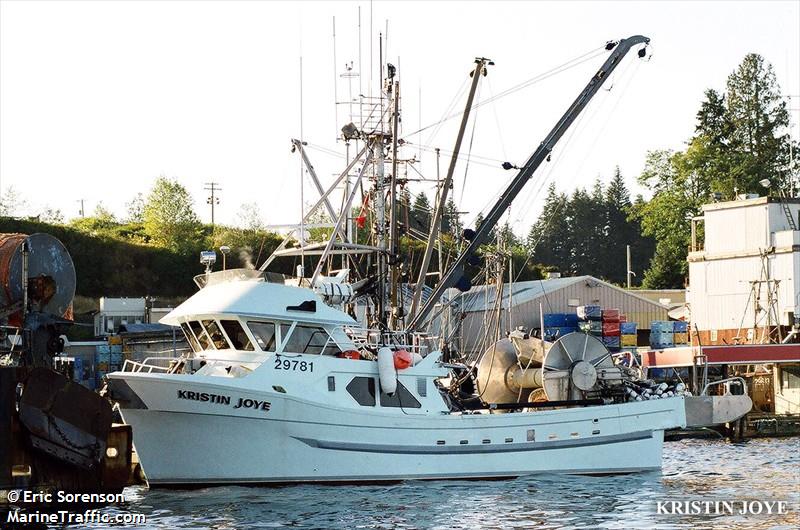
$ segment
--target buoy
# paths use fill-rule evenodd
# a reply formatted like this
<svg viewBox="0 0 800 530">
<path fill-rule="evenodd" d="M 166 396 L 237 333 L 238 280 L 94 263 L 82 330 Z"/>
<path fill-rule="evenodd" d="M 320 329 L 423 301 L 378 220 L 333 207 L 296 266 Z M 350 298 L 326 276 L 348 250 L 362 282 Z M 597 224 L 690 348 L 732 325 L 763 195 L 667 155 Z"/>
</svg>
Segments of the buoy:
<svg viewBox="0 0 800 530">
<path fill-rule="evenodd" d="M 336 356 L 338 357 L 347 359 L 358 360 L 360 359 L 360 352 L 356 350 L 347 350 L 342 352 L 341 352 Z"/>
<path fill-rule="evenodd" d="M 397 370 L 405 369 L 413 365 L 413 358 L 412 354 L 405 350 L 401 349 L 393 352 L 394 366 Z"/>
<path fill-rule="evenodd" d="M 394 353 L 389 347 L 383 347 L 378 350 L 378 364 L 379 378 L 381 389 L 384 393 L 391 396 L 395 393 L 397 386 L 396 371 L 394 361 Z"/>
</svg>

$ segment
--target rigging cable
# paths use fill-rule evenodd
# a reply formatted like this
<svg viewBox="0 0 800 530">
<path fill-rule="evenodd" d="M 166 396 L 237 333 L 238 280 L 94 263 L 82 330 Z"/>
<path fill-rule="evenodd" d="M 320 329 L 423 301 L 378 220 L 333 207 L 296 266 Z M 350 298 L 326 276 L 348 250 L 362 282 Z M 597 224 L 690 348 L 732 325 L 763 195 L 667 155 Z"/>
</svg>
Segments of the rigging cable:
<svg viewBox="0 0 800 530">
<path fill-rule="evenodd" d="M 595 48 L 585 53 L 542 73 L 538 74 L 527 80 L 501 92 L 493 97 L 487 98 L 486 100 L 475 103 L 470 110 L 472 110 L 545 80 L 553 76 L 580 65 L 595 58 L 605 53 L 605 45 Z M 437 122 L 421 128 L 406 135 L 407 136 L 413 136 L 433 127 L 441 126 L 442 122 L 452 119 L 461 115 L 461 113 L 453 113 L 443 118 Z"/>
</svg>

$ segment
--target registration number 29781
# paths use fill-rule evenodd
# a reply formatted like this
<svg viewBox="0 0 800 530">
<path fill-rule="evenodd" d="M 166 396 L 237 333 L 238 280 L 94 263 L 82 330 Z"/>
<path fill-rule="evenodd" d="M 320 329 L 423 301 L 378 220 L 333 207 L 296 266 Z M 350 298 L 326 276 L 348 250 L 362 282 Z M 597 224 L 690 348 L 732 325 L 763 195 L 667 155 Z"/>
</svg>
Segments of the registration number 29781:
<svg viewBox="0 0 800 530">
<path fill-rule="evenodd" d="M 313 362 L 301 360 L 276 358 L 275 361 L 274 369 L 279 370 L 286 370 L 306 372 L 313 372 Z"/>
</svg>

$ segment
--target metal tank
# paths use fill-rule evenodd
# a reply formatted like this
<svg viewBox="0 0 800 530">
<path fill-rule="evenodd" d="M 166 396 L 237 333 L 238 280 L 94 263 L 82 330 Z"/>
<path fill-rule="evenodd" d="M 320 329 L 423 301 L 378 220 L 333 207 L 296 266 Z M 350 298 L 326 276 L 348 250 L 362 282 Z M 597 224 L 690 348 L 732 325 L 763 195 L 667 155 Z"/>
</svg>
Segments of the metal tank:
<svg viewBox="0 0 800 530">
<path fill-rule="evenodd" d="M 76 275 L 72 259 L 64 245 L 56 238 L 48 234 L 38 233 L 32 235 L 20 234 L 0 234 L 0 311 L 16 305 L 22 308 L 23 299 L 27 297 L 28 309 L 59 316 L 68 316 L 75 293 Z M 24 275 L 29 282 L 22 281 Z"/>
</svg>

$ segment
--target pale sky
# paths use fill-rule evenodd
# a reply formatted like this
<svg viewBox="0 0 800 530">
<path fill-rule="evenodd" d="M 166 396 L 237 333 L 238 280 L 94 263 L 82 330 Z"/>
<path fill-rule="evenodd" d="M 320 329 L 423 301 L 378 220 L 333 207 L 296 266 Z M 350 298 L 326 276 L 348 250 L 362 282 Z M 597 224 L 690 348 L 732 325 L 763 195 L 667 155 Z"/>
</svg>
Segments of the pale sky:
<svg viewBox="0 0 800 530">
<path fill-rule="evenodd" d="M 334 84 L 340 103 L 349 100 L 348 80 L 339 77 L 351 60 L 359 71 L 358 18 L 361 7 L 361 92 L 369 93 L 370 71 L 377 86 L 379 32 L 384 34 L 387 60 L 400 68 L 404 135 L 439 121 L 463 85 L 477 55 L 495 60 L 478 94 L 482 100 L 619 38 L 639 33 L 650 37 L 652 57 L 646 63 L 631 53 L 599 94 L 513 206 L 510 216 L 516 230 L 524 233 L 541 209 L 542 188 L 554 181 L 562 191 L 590 185 L 599 176 L 607 182 L 616 164 L 632 188 L 649 149 L 680 149 L 693 132 L 694 118 L 706 88 L 724 89 L 726 78 L 748 52 L 760 53 L 772 63 L 784 94 L 791 97 L 793 137 L 797 138 L 800 115 L 800 5 L 799 1 L 635 2 L 233 2 L 189 1 L 29 2 L 0 0 L 0 189 L 12 186 L 31 203 L 25 214 L 35 214 L 44 206 L 61 209 L 68 218 L 76 216 L 82 198 L 89 214 L 100 201 L 120 216 L 136 192 L 146 193 L 157 175 L 178 178 L 194 195 L 198 215 L 210 220 L 203 184 L 214 179 L 223 187 L 216 221 L 234 224 L 240 204 L 256 201 L 267 224 L 293 223 L 300 218 L 300 172 L 298 155 L 290 153 L 290 139 L 300 135 L 300 56 L 303 60 L 303 136 L 312 145 L 345 153 L 334 134 L 349 120 L 347 104 L 334 105 Z M 466 175 L 463 161 L 456 170 L 455 196 L 469 223 L 513 175 L 499 168 L 499 161 L 524 162 L 604 60 L 606 53 L 478 109 L 471 153 L 476 155 Z M 432 129 L 406 139 L 427 146 L 418 168 L 427 178 L 436 176 L 432 147 L 452 150 L 458 119 L 451 119 L 431 138 Z M 308 153 L 325 185 L 344 167 L 344 160 L 313 148 Z M 415 184 L 411 191 L 433 194 L 431 185 Z M 306 203 L 318 198 L 305 180 Z M 468 151 L 473 128 L 470 124 L 462 153 Z M 333 56 L 333 17 L 336 29 L 336 63 Z M 466 97 L 462 95 L 453 108 L 460 113 Z M 412 157 L 418 148 L 409 146 L 402 155 Z M 359 78 L 353 82 L 353 96 L 359 93 Z"/>
</svg>

